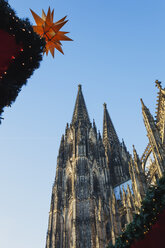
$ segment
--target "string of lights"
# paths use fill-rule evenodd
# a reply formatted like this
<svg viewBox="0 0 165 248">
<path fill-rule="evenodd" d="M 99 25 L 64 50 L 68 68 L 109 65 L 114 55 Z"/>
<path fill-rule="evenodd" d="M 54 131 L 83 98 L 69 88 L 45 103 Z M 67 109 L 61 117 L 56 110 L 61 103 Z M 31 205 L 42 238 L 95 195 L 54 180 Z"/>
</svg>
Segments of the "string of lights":
<svg viewBox="0 0 165 248">
<path fill-rule="evenodd" d="M 4 107 L 9 106 L 15 101 L 22 87 L 22 86 L 26 84 L 28 78 L 30 78 L 33 73 L 35 69 L 39 68 L 40 62 L 42 59 L 45 46 L 45 40 L 38 35 L 33 31 L 33 28 L 28 19 L 23 20 L 17 17 L 14 10 L 10 6 L 6 1 L 0 0 L 0 26 L 1 38 L 4 42 L 1 41 L 1 50 L 6 46 L 7 42 L 14 48 L 11 55 L 11 49 L 7 49 L 7 51 L 4 56 L 1 56 L 0 61 L 0 117 L 4 110 Z"/>
</svg>

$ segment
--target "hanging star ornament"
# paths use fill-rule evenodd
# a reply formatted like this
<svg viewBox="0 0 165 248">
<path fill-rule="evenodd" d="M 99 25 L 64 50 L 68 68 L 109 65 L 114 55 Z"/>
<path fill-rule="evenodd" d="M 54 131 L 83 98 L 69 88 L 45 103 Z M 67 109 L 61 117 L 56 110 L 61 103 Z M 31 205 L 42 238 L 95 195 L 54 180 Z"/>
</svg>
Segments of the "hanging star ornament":
<svg viewBox="0 0 165 248">
<path fill-rule="evenodd" d="M 34 31 L 40 35 L 40 36 L 45 38 L 46 42 L 45 51 L 46 55 L 48 55 L 49 50 L 53 57 L 54 57 L 55 48 L 63 54 L 62 46 L 61 41 L 71 41 L 73 40 L 66 36 L 67 32 L 60 31 L 60 29 L 69 21 L 67 20 L 66 19 L 67 16 L 54 23 L 53 21 L 54 13 L 54 8 L 51 12 L 50 7 L 49 8 L 46 16 L 44 10 L 42 10 L 42 18 L 35 13 L 35 12 L 30 9 L 30 10 L 37 25 L 35 26 L 33 26 Z"/>
</svg>

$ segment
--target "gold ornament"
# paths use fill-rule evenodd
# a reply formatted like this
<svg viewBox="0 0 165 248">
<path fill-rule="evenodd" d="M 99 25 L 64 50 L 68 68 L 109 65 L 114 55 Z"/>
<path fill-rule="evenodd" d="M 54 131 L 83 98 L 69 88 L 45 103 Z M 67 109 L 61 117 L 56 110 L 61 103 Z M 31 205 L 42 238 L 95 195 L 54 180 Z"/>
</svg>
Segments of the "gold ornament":
<svg viewBox="0 0 165 248">
<path fill-rule="evenodd" d="M 66 16 L 58 21 L 54 23 L 53 22 L 54 12 L 54 8 L 51 13 L 50 6 L 46 15 L 43 9 L 42 12 L 42 18 L 35 13 L 35 12 L 30 9 L 30 10 L 37 25 L 35 26 L 33 26 L 34 31 L 42 37 L 44 37 L 46 41 L 45 52 L 47 56 L 49 50 L 54 58 L 54 50 L 56 49 L 59 51 L 63 54 L 64 54 L 62 49 L 61 47 L 62 45 L 60 41 L 72 41 L 72 39 L 71 39 L 64 34 L 67 34 L 69 32 L 58 31 L 69 21 L 64 19 L 66 19 Z"/>
</svg>

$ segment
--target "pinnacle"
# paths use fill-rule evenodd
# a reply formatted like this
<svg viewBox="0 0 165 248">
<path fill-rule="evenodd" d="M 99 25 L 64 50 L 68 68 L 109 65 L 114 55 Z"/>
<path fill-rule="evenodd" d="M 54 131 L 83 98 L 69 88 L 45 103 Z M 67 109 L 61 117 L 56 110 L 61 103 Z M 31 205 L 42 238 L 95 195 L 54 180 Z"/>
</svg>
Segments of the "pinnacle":
<svg viewBox="0 0 165 248">
<path fill-rule="evenodd" d="M 141 97 L 140 100 L 143 108 L 144 105 L 145 106 L 143 101 Z"/>
<path fill-rule="evenodd" d="M 140 99 L 142 104 L 142 111 L 144 119 L 145 119 L 144 115 L 145 117 L 146 115 L 149 120 L 154 122 L 153 116 L 152 115 L 149 110 L 145 105 L 142 99 Z"/>
<path fill-rule="evenodd" d="M 59 151 L 59 154 L 61 154 L 64 148 L 64 135 L 62 135 L 61 140 Z"/>
<path fill-rule="evenodd" d="M 132 145 L 133 147 L 133 152 L 137 154 L 137 153 L 136 149 L 134 145 Z"/>
<path fill-rule="evenodd" d="M 148 110 L 143 101 L 141 97 L 140 99 L 142 106 L 143 111 L 145 109 L 147 109 Z"/>
<path fill-rule="evenodd" d="M 64 142 L 64 135 L 62 135 L 61 140 L 61 146 Z"/>
<path fill-rule="evenodd" d="M 86 106 L 84 98 L 82 92 L 82 87 L 80 83 L 78 86 L 78 92 L 77 96 L 74 110 L 72 120 L 72 124 L 75 124 L 79 122 L 79 121 L 83 121 L 87 123 L 85 124 L 89 124 L 90 122 Z"/>
<path fill-rule="evenodd" d="M 162 89 L 161 82 L 158 80 L 156 80 L 155 83 L 156 85 L 155 86 L 160 89 Z"/>
<path fill-rule="evenodd" d="M 107 108 L 107 104 L 105 103 L 103 105 L 105 110 Z"/>
<path fill-rule="evenodd" d="M 133 152 L 136 153 L 137 153 L 134 145 L 132 145 L 133 147 Z"/>
<path fill-rule="evenodd" d="M 113 124 L 107 109 L 107 107 L 106 103 L 103 104 L 104 108 L 104 113 L 103 128 L 103 140 L 104 142 L 107 138 L 111 144 L 115 144 L 115 142 L 118 146 L 119 144 L 119 140 Z"/>
<path fill-rule="evenodd" d="M 133 144 L 133 148 L 134 160 L 138 160 L 139 159 L 138 156 L 137 152 L 134 145 Z"/>
<path fill-rule="evenodd" d="M 79 91 L 80 90 L 82 89 L 82 85 L 80 83 L 78 86 Z"/>
</svg>

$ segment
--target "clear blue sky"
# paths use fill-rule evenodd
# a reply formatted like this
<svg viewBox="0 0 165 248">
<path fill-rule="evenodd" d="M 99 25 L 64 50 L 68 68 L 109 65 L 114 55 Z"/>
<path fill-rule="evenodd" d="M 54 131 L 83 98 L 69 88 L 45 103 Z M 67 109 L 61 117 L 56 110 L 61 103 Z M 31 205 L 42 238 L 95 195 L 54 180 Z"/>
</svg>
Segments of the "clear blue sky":
<svg viewBox="0 0 165 248">
<path fill-rule="evenodd" d="M 0 194 L 1 198 L 0 211 L 0 247 L 7 248 L 43 248 L 45 244 L 49 209 L 52 186 L 55 177 L 56 161 L 61 136 L 65 130 L 66 123 L 71 121 L 77 90 L 77 85 L 81 83 L 91 121 L 94 117 L 98 129 L 102 131 L 103 108 L 102 103 L 106 103 L 120 140 L 124 138 L 129 151 L 132 152 L 132 143 L 136 146 L 138 153 L 141 155 L 147 144 L 146 133 L 143 122 L 141 112 L 140 98 L 143 98 L 144 102 L 150 109 L 154 116 L 157 91 L 154 84 L 155 79 L 159 79 L 165 85 L 165 0 L 159 0 L 85 0 L 81 1 L 71 0 L 24 1 L 20 0 L 10 0 L 9 2 L 16 11 L 19 17 L 29 17 L 34 24 L 29 8 L 40 14 L 43 7 L 46 11 L 49 5 L 55 9 L 55 21 L 68 14 L 69 22 L 62 30 L 71 31 L 70 36 L 75 42 L 63 42 L 64 56 L 57 52 L 54 60 L 50 56 L 44 57 L 40 67 L 28 81 L 27 86 L 23 88 L 16 101 L 11 108 L 6 108 L 4 114 L 5 119 L 0 127 L 0 149 L 1 153 L 0 174 Z"/>
</svg>

